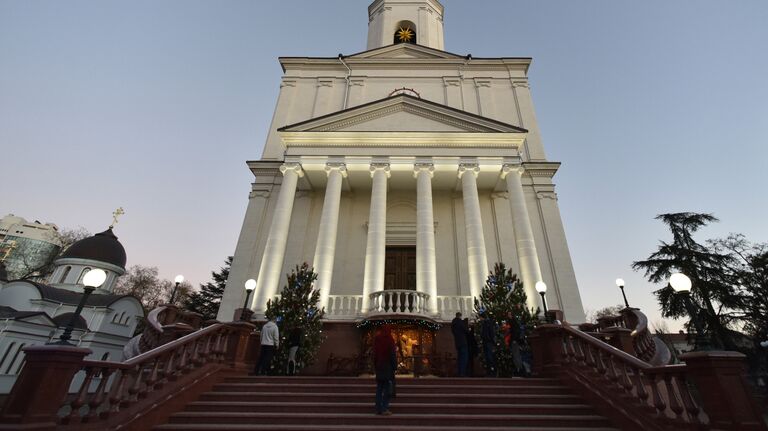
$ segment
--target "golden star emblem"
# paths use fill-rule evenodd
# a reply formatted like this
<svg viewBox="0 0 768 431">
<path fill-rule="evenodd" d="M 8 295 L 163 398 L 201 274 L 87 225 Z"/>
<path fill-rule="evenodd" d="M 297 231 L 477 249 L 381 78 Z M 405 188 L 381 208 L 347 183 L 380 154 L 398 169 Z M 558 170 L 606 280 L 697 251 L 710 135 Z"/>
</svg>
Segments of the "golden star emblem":
<svg viewBox="0 0 768 431">
<path fill-rule="evenodd" d="M 401 28 L 397 31 L 396 35 L 399 41 L 402 42 L 408 42 L 412 40 L 414 36 L 414 32 L 409 28 Z"/>
</svg>

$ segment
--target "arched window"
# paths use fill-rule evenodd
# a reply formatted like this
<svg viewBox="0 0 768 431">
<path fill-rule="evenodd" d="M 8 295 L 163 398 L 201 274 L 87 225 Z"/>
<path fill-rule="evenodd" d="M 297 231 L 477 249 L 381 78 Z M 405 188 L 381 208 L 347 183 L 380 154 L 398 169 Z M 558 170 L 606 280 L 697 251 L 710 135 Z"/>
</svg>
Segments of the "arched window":
<svg viewBox="0 0 768 431">
<path fill-rule="evenodd" d="M 7 358 L 16 345 L 16 342 L 11 342 L 4 354 L 0 360 L 0 369 L 1 369 Z"/>
<path fill-rule="evenodd" d="M 397 24 L 394 32 L 393 43 L 397 44 L 400 43 L 409 43 L 416 44 L 417 42 L 416 26 L 412 22 L 408 21 L 402 21 Z"/>
<path fill-rule="evenodd" d="M 107 361 L 109 358 L 110 354 L 111 353 L 107 352 L 103 354 L 101 358 L 101 361 Z"/>
<path fill-rule="evenodd" d="M 67 277 L 71 271 L 71 266 L 66 266 L 68 267 L 65 267 L 59 280 L 59 283 L 64 283 Z"/>
<path fill-rule="evenodd" d="M 78 279 L 77 284 L 82 284 L 82 281 L 85 275 L 89 272 L 90 272 L 91 268 L 87 267 L 84 269 L 83 270 Z"/>
</svg>

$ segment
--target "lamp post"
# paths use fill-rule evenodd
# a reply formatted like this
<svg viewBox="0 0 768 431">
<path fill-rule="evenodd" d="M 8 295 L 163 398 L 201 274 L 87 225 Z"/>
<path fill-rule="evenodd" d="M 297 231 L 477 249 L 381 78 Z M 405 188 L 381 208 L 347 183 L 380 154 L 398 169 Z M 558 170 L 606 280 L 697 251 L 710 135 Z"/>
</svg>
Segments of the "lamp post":
<svg viewBox="0 0 768 431">
<path fill-rule="evenodd" d="M 72 346 L 73 344 L 67 341 L 71 339 L 71 334 L 86 302 L 91 293 L 105 282 L 107 276 L 104 270 L 98 269 L 92 269 L 83 278 L 83 282 L 84 286 L 82 295 L 75 311 L 71 317 L 64 331 L 57 342 L 48 344 Z"/>
<path fill-rule="evenodd" d="M 548 310 L 547 303 L 545 295 L 547 290 L 546 284 L 542 280 L 535 283 L 535 288 L 541 296 L 544 310 L 544 317 L 546 322 L 550 321 L 548 314 Z"/>
<path fill-rule="evenodd" d="M 681 273 L 672 273 L 669 279 L 669 284 L 677 293 L 682 295 L 684 304 L 694 324 L 696 332 L 696 346 L 697 350 L 712 350 L 712 346 L 709 337 L 705 335 L 699 316 L 697 308 L 693 302 L 690 295 L 692 283 L 689 277 Z"/>
<path fill-rule="evenodd" d="M 625 283 L 623 279 L 619 278 L 617 278 L 615 282 L 617 287 L 619 287 L 621 290 L 625 305 L 626 308 L 630 308 L 624 289 Z"/>
<path fill-rule="evenodd" d="M 170 298 L 169 302 L 172 306 L 179 286 L 184 280 L 184 276 L 182 275 L 177 275 L 174 280 L 175 281 L 175 285 Z"/>
<path fill-rule="evenodd" d="M 245 311 L 248 307 L 248 304 L 251 293 L 255 288 L 257 283 L 255 279 L 250 279 L 245 282 L 246 297 L 241 314 L 240 320 L 245 322 Z"/>
</svg>

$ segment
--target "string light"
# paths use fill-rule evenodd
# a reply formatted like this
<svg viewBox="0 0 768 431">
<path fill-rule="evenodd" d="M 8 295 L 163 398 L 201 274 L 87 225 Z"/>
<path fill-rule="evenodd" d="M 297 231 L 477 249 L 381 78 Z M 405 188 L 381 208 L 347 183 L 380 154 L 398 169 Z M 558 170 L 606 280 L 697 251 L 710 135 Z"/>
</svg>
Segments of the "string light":
<svg viewBox="0 0 768 431">
<path fill-rule="evenodd" d="M 355 325 L 359 329 L 363 329 L 374 328 L 383 325 L 403 324 L 416 326 L 433 331 L 437 331 L 443 326 L 428 320 L 420 319 L 382 319 L 372 320 L 366 319 Z"/>
</svg>

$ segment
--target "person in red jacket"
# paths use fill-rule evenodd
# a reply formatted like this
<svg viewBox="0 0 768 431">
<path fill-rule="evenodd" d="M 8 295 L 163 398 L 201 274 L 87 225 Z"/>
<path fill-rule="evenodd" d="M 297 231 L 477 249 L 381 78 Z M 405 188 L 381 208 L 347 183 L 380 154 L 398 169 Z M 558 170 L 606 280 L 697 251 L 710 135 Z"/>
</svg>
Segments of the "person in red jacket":
<svg viewBox="0 0 768 431">
<path fill-rule="evenodd" d="M 391 329 L 389 325 L 382 325 L 377 331 L 373 344 L 373 355 L 377 386 L 376 391 L 376 414 L 383 415 L 389 415 L 393 414 L 389 410 L 389 401 L 394 389 L 395 370 L 397 366 L 396 357 L 395 344 L 391 333 Z"/>
</svg>

